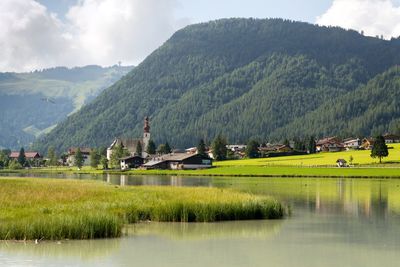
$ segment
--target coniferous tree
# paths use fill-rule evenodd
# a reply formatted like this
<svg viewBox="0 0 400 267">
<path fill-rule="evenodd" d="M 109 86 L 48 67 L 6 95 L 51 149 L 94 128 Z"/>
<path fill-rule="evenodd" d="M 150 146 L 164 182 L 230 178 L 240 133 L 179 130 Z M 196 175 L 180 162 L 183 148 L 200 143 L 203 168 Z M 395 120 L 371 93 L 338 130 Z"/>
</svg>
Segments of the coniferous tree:
<svg viewBox="0 0 400 267">
<path fill-rule="evenodd" d="M 153 140 L 149 140 L 149 141 L 146 152 L 150 155 L 154 155 L 156 152 L 156 146 Z"/>
<path fill-rule="evenodd" d="M 49 166 L 56 166 L 58 163 L 57 158 L 54 147 L 52 146 L 50 146 L 48 150 L 47 156 L 49 160 L 48 163 Z"/>
<path fill-rule="evenodd" d="M 91 153 L 90 154 L 90 164 L 92 168 L 97 168 L 100 162 L 100 157 L 101 157 L 97 150 L 96 149 L 92 149 Z"/>
<path fill-rule="evenodd" d="M 225 138 L 220 135 L 218 135 L 214 140 L 212 144 L 212 151 L 214 159 L 218 161 L 225 160 L 227 156 L 227 142 Z"/>
<path fill-rule="evenodd" d="M 206 147 L 205 143 L 203 139 L 202 138 L 199 142 L 199 144 L 197 146 L 197 152 L 199 155 L 206 156 Z"/>
<path fill-rule="evenodd" d="M 316 153 L 316 144 L 315 137 L 313 136 L 311 136 L 308 144 L 308 150 L 310 154 L 312 154 Z"/>
<path fill-rule="evenodd" d="M 138 142 L 136 146 L 136 154 L 141 157 L 142 155 L 143 150 L 142 147 L 141 142 Z"/>
<path fill-rule="evenodd" d="M 168 142 L 166 142 L 165 145 L 165 154 L 168 154 L 172 152 L 172 150 Z"/>
<path fill-rule="evenodd" d="M 9 159 L 10 161 L 8 154 L 3 150 L 1 151 L 0 152 L 0 168 L 4 168 L 8 167 L 9 163 Z"/>
<path fill-rule="evenodd" d="M 84 159 L 81 151 L 78 147 L 75 153 L 74 165 L 80 169 L 82 168 L 84 161 Z"/>
<path fill-rule="evenodd" d="M 26 165 L 26 158 L 24 149 L 23 146 L 20 150 L 19 155 L 17 160 L 19 164 L 23 167 Z"/>
<path fill-rule="evenodd" d="M 375 142 L 371 151 L 371 157 L 374 158 L 378 157 L 379 158 L 379 162 L 382 163 L 382 159 L 383 157 L 387 157 L 389 154 L 387 145 L 386 145 L 384 137 L 380 135 L 375 138 Z"/>
<path fill-rule="evenodd" d="M 108 168 L 108 160 L 106 156 L 102 155 L 101 156 L 100 163 L 102 166 L 103 170 L 109 169 Z"/>
<path fill-rule="evenodd" d="M 246 150 L 246 156 L 249 158 L 258 158 L 259 156 L 259 146 L 260 146 L 258 142 L 254 140 L 250 140 L 247 145 Z"/>
</svg>

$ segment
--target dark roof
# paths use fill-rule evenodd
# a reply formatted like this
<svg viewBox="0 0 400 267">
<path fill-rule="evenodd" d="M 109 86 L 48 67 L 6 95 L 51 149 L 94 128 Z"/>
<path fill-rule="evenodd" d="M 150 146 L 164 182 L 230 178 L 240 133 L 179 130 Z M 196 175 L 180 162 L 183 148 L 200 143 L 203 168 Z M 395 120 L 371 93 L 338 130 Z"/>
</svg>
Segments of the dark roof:
<svg viewBox="0 0 400 267">
<path fill-rule="evenodd" d="M 170 161 L 183 161 L 183 160 L 199 155 L 197 154 L 178 153 L 174 153 L 176 154 L 170 154 L 162 155 L 158 157 L 155 157 L 145 164 L 142 166 L 148 167 L 157 165 L 163 162 Z M 210 157 L 206 156 L 204 156 L 208 158 Z"/>
<path fill-rule="evenodd" d="M 386 133 L 387 134 L 383 135 L 384 139 L 388 140 L 386 139 L 393 140 L 391 139 L 396 140 L 400 139 L 400 136 L 392 134 Z"/>
<path fill-rule="evenodd" d="M 133 156 L 129 156 L 121 158 L 119 159 L 122 160 L 127 160 L 137 158 L 144 159 L 142 157 L 135 155 Z"/>
<path fill-rule="evenodd" d="M 319 146 L 327 144 L 337 143 L 341 143 L 339 139 L 340 138 L 334 137 L 329 137 L 321 139 L 315 144 Z"/>
<path fill-rule="evenodd" d="M 81 153 L 85 154 L 89 154 L 93 151 L 92 150 L 91 148 L 79 148 L 81 152 Z M 68 154 L 74 154 L 76 153 L 78 148 L 77 147 L 73 147 L 68 149 Z"/>
<path fill-rule="evenodd" d="M 339 159 L 335 162 L 338 163 L 346 163 L 348 162 L 344 159 Z"/>
</svg>

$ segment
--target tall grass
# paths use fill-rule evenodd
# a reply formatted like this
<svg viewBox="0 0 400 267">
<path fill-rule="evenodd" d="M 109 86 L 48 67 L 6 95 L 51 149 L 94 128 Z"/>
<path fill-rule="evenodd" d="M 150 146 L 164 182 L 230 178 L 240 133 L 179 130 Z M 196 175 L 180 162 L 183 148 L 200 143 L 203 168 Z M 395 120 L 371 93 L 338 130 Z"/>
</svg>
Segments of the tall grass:
<svg viewBox="0 0 400 267">
<path fill-rule="evenodd" d="M 285 213 L 285 207 L 272 198 L 242 193 L 231 190 L 208 188 L 139 187 L 118 187 L 92 181 L 59 180 L 8 178 L 1 178 L 0 183 L 0 239 L 48 239 L 53 240 L 66 238 L 71 239 L 86 239 L 116 237 L 120 236 L 124 224 L 145 221 L 180 222 L 209 222 L 227 220 L 266 219 L 273 219 L 282 218 Z"/>
</svg>

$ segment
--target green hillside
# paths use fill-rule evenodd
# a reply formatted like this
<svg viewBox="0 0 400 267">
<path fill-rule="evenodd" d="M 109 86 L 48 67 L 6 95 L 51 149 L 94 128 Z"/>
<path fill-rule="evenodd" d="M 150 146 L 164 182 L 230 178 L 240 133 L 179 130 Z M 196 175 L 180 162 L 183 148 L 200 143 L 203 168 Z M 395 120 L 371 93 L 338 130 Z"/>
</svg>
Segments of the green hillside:
<svg viewBox="0 0 400 267">
<path fill-rule="evenodd" d="M 56 124 L 64 119 L 70 114 L 80 109 L 84 104 L 89 102 L 95 98 L 100 92 L 115 82 L 132 69 L 131 67 L 122 67 L 116 66 L 105 68 L 98 66 L 88 66 L 84 67 L 69 69 L 64 67 L 60 67 L 27 73 L 0 73 L 0 105 L 1 109 L 0 120 L 0 147 L 18 149 L 22 146 L 26 146 L 33 141 L 39 136 L 50 131 Z"/>
<path fill-rule="evenodd" d="M 273 19 L 226 19 L 189 26 L 178 31 L 163 45 L 144 60 L 138 67 L 102 93 L 92 102 L 60 124 L 49 134 L 43 137 L 35 146 L 45 151 L 50 144 L 63 151 L 70 146 L 96 146 L 109 144 L 115 136 L 141 136 L 144 116 L 151 116 L 152 136 L 157 142 L 169 141 L 175 148 L 195 145 L 200 137 L 210 141 L 217 133 L 222 133 L 232 142 L 244 142 L 252 137 L 264 140 L 289 138 L 295 135 L 356 134 L 368 135 L 378 131 L 385 131 L 394 126 L 397 114 L 389 114 L 388 101 L 398 101 L 395 84 L 398 76 L 397 68 L 387 70 L 400 63 L 400 39 L 388 41 L 364 36 L 354 31 L 348 31 L 338 28 L 319 27 L 311 24 Z M 394 98 L 389 100 L 379 94 L 389 92 Z M 380 108 L 372 104 L 375 99 L 382 102 Z M 336 115 L 337 121 L 327 120 Z M 349 97 L 353 97 L 352 102 L 347 102 Z M 382 76 L 374 77 L 386 71 Z M 364 98 L 372 101 L 363 102 Z"/>
</svg>

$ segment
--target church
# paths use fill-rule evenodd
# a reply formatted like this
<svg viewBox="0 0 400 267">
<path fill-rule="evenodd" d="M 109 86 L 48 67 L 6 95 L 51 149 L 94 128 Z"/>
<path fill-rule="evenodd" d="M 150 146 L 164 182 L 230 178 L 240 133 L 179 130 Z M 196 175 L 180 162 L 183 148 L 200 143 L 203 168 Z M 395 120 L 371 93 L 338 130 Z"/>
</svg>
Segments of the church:
<svg viewBox="0 0 400 267">
<path fill-rule="evenodd" d="M 150 130 L 149 119 L 147 116 L 144 121 L 143 133 L 143 137 L 139 139 L 123 138 L 116 138 L 112 143 L 107 149 L 107 159 L 110 161 L 113 150 L 116 146 L 120 145 L 125 149 L 127 149 L 131 156 L 140 156 L 145 159 L 148 155 L 146 152 L 150 139 Z M 142 151 L 141 155 L 138 155 L 137 150 L 138 145 L 140 142 L 141 148 L 142 146 Z"/>
</svg>

